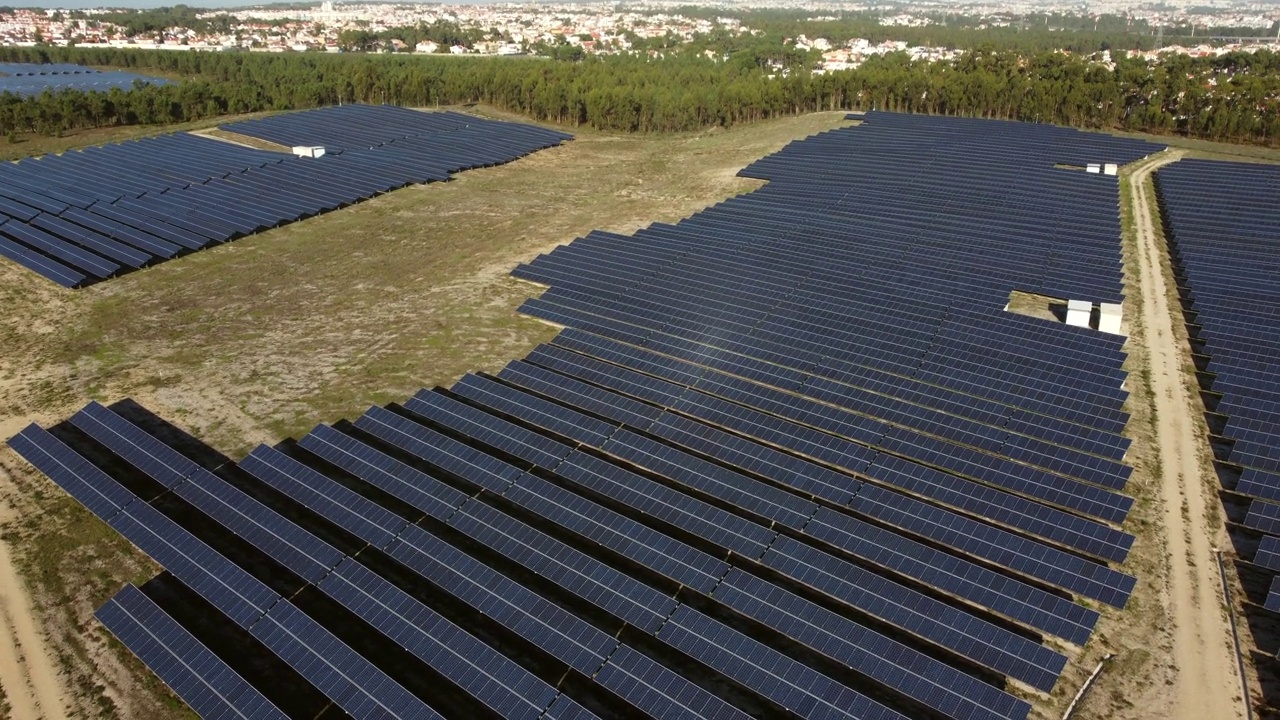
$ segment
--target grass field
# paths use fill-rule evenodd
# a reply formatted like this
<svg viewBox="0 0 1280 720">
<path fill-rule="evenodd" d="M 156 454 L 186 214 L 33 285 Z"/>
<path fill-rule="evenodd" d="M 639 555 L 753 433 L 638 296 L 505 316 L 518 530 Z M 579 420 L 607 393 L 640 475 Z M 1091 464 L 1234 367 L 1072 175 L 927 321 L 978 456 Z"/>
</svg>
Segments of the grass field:
<svg viewBox="0 0 1280 720">
<path fill-rule="evenodd" d="M 449 183 L 414 187 L 78 291 L 67 292 L 9 262 L 0 263 L 0 437 L 7 438 L 30 422 L 57 423 L 92 398 L 112 402 L 128 396 L 234 457 L 258 444 L 298 436 L 316 423 L 357 416 L 370 405 L 403 399 L 422 387 L 450 383 L 468 370 L 496 369 L 554 335 L 551 327 L 516 313 L 517 306 L 540 289 L 508 277 L 513 265 L 598 228 L 627 233 L 654 221 L 674 221 L 704 206 L 759 185 L 734 176 L 741 167 L 789 142 L 843 123 L 843 113 L 824 113 L 738 128 L 662 137 L 616 136 L 581 131 L 577 140 L 505 166 L 463 173 Z M 151 675 L 96 625 L 91 612 L 124 582 L 146 580 L 155 566 L 6 448 L 0 451 L 0 492 L 8 493 L 22 520 L 4 530 L 29 585 L 80 716 L 166 718 L 187 716 Z"/>
</svg>

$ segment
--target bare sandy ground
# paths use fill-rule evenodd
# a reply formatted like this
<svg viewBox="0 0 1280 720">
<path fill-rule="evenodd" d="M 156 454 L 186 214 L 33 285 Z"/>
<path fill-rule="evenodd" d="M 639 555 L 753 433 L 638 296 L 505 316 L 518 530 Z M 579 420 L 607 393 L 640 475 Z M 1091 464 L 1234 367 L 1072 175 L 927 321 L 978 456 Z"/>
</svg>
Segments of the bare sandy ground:
<svg viewBox="0 0 1280 720">
<path fill-rule="evenodd" d="M 43 718 L 51 720 L 65 718 L 64 692 L 40 630 L 24 583 L 14 569 L 7 543 L 0 539 L 0 687 L 4 687 L 10 707 L 10 716 L 16 720 Z M 0 498 L 0 528 L 13 518 L 13 510 Z M 0 485 L 8 486 L 8 477 L 0 477 Z"/>
<path fill-rule="evenodd" d="M 1151 708 L 1147 717 L 1175 720 L 1227 720 L 1246 716 L 1227 618 L 1224 614 L 1213 551 L 1224 532 L 1221 527 L 1211 527 L 1206 509 L 1215 500 L 1206 489 L 1204 454 L 1184 382 L 1183 367 L 1189 360 L 1189 349 L 1175 332 L 1173 311 L 1181 317 L 1180 308 L 1171 308 L 1165 268 L 1165 252 L 1152 224 L 1157 212 L 1146 193 L 1152 170 L 1179 158 L 1173 153 L 1139 169 L 1132 177 L 1131 188 L 1140 259 L 1143 314 L 1156 416 L 1156 438 L 1160 462 L 1160 496 L 1167 547 L 1168 579 L 1166 605 L 1172 633 L 1174 681 L 1165 695 L 1167 708 Z"/>
</svg>

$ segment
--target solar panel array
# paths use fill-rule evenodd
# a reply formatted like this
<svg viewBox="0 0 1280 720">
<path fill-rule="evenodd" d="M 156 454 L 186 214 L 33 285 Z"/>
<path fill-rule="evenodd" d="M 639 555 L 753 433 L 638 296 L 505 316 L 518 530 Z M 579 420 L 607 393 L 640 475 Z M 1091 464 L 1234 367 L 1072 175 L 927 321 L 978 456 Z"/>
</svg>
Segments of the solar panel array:
<svg viewBox="0 0 1280 720">
<path fill-rule="evenodd" d="M 122 71 L 100 71 L 89 67 L 70 64 L 48 64 L 0 63 L 0 96 L 7 93 L 24 97 L 38 95 L 46 91 L 76 90 L 84 92 L 105 92 L 117 88 L 126 90 L 132 89 L 139 83 L 158 86 L 173 84 L 169 80 Z"/>
<path fill-rule="evenodd" d="M 411 184 L 448 180 L 453 172 L 504 163 L 571 139 L 567 134 L 527 125 L 486 120 L 453 113 L 427 113 L 386 106 L 346 106 L 283 115 L 227 126 L 240 133 L 277 138 L 290 132 L 297 144 L 315 145 L 317 140 L 348 139 L 347 149 L 335 147 L 320 158 L 301 158 L 187 134 L 176 134 L 85 149 L 0 165 L 0 254 L 66 287 L 79 287 L 243 236 L 346 206 Z"/>
<path fill-rule="evenodd" d="M 1280 485 L 1280 366 L 1276 359 L 1280 350 L 1280 289 L 1274 278 L 1280 263 L 1280 167 L 1204 160 L 1184 160 L 1157 171 L 1156 181 L 1168 240 L 1204 401 L 1210 417 L 1216 463 L 1228 497 L 1242 501 L 1242 516 L 1232 516 L 1253 538 L 1261 537 L 1255 551 L 1247 544 L 1237 545 L 1252 567 L 1242 577 L 1263 576 L 1270 585 L 1247 593 L 1257 606 L 1280 613 Z M 1255 633 L 1254 638 L 1261 643 L 1272 642 Z"/>
<path fill-rule="evenodd" d="M 1017 718 L 1030 714 L 1028 698 L 1049 691 L 1100 618 L 1093 601 L 1123 608 L 1136 581 L 1118 569 L 1134 539 L 1120 528 L 1127 511 L 1121 341 L 1110 335 L 1003 312 L 1012 287 L 1100 298 L 1121 297 L 1116 178 L 1055 169 L 1055 162 L 1128 162 L 1155 150 L 1149 144 L 1012 124 L 923 119 L 872 113 L 867 123 L 800 141 L 745 171 L 771 183 L 674 225 L 655 225 L 630 237 L 597 232 L 520 267 L 517 274 L 552 286 L 527 312 L 570 327 L 496 375 L 474 374 L 406 400 L 208 469 L 136 410 L 91 405 L 51 432 L 32 426 L 10 441 L 17 451 L 151 556 L 229 623 L 250 631 L 255 652 L 281 657 L 326 698 L 380 697 L 405 714 L 415 698 L 447 717 L 706 717 Z M 320 663 L 363 672 L 366 697 L 313 669 Z M 268 630 L 274 624 L 311 622 L 292 644 Z M 247 676 L 268 701 L 283 705 L 263 676 Z M 332 141 L 361 142 L 358 124 Z"/>
</svg>

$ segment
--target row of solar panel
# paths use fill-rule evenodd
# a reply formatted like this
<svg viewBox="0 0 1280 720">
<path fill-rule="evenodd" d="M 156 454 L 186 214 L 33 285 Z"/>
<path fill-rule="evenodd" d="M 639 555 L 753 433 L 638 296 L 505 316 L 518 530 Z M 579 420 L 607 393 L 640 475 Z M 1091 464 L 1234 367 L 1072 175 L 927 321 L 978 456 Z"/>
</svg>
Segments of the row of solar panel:
<svg viewBox="0 0 1280 720">
<path fill-rule="evenodd" d="M 915 368 L 928 353 L 946 351 L 933 348 L 933 340 L 949 340 L 960 348 L 976 339 L 962 332 L 958 322 L 950 321 L 945 335 L 941 327 L 933 337 L 921 338 L 911 348 L 874 325 L 863 332 L 880 332 L 872 352 L 858 353 L 859 345 L 850 346 L 845 338 L 832 337 L 834 321 L 802 323 L 805 318 L 817 318 L 817 310 L 804 313 L 781 304 L 776 312 L 783 316 L 758 329 L 743 321 L 735 329 L 722 314 L 699 322 L 699 312 L 704 317 L 717 309 L 712 304 L 700 311 L 696 305 L 686 304 L 683 326 L 663 322 L 656 306 L 663 292 L 672 293 L 672 304 L 681 299 L 676 289 L 687 277 L 665 277 L 634 289 L 628 294 L 639 307 L 632 308 L 615 301 L 603 313 L 587 313 L 613 324 L 634 344 L 642 344 L 656 332 L 673 336 L 688 335 L 690 330 L 700 331 L 706 342 L 764 359 L 766 354 L 791 357 L 791 362 L 778 362 L 801 370 L 815 362 L 844 373 L 856 376 L 869 370 L 911 376 L 903 368 Z M 1115 432 L 1124 426 L 1125 416 L 1116 407 L 1124 393 L 1107 378 L 1101 377 L 1092 384 L 1093 394 L 1102 396 L 1090 403 L 1078 401 L 1071 405 L 1013 391 L 1004 383 L 986 379 L 987 395 L 997 401 L 1020 395 L 1025 399 L 1020 403 L 1029 410 L 1057 415 L 1065 420 Z M 516 273 L 527 279 L 557 284 L 555 291 L 535 301 L 533 305 L 556 305 L 561 312 L 594 308 L 590 299 L 596 288 L 583 286 L 594 274 L 591 260 L 562 264 L 544 261 L 537 267 L 520 268 Z M 1051 384 L 1026 371 L 1018 385 L 1048 391 L 1060 397 L 1072 390 L 1065 383 Z M 1005 340 L 993 343 L 1014 358 L 1035 352 L 1026 345 Z M 850 322 L 844 329 L 854 328 L 867 323 Z M 1041 367 L 1045 367 L 1052 360 L 1040 358 Z M 957 377 L 938 385 L 954 385 Z M 915 372 L 927 372 L 930 366 L 925 366 Z M 728 313 L 740 314 L 730 305 Z M 947 366 L 961 365 L 952 359 Z M 971 352 L 970 359 L 982 357 Z M 739 308 L 748 301 L 738 300 Z"/>
<path fill-rule="evenodd" d="M 913 262 L 927 265 L 941 263 L 944 258 L 934 257 L 928 250 L 942 251 L 961 272 L 980 265 L 978 249 L 987 249 L 986 255 L 998 255 L 1010 263 L 1009 268 L 987 266 L 987 270 L 1003 274 L 1014 272 L 1021 256 L 1023 269 L 1044 271 L 1053 287 L 1082 288 L 1084 297 L 1100 297 L 1104 300 L 1119 298 L 1120 268 L 1085 262 L 1076 265 L 1074 258 L 1084 253 L 1064 253 L 1060 260 L 1054 257 L 1055 251 L 1061 252 L 1061 235 L 1071 236 L 1077 233 L 1061 233 L 1042 227 L 1037 231 L 1019 231 L 1006 241 L 974 239 L 970 254 L 956 249 L 944 251 L 936 243 L 978 235 L 986 239 L 999 230 L 994 224 L 975 218 L 970 222 L 957 221 L 954 213 L 932 229 L 937 239 L 933 243 L 921 241 L 920 236 L 893 219 L 868 220 L 845 216 L 837 209 L 826 209 L 825 213 L 840 224 L 834 228 L 820 224 L 802 223 L 804 234 L 797 234 L 795 226 L 778 225 L 776 232 L 784 237 L 804 238 L 804 244 L 814 249 L 828 237 L 845 238 L 828 242 L 830 253 L 846 263 L 883 261 L 897 238 L 899 251 L 914 251 Z M 767 203 L 752 196 L 748 199 L 725 202 L 724 206 L 731 212 L 738 209 L 775 214 L 779 210 L 796 212 L 795 202 Z M 686 232 L 707 230 L 714 233 L 710 226 L 720 214 L 717 208 L 680 223 Z M 958 280 L 992 287 L 999 280 L 971 272 L 947 282 Z M 732 219 L 739 229 L 746 223 L 754 230 L 765 230 L 768 225 L 747 215 Z M 876 243 L 868 247 L 848 242 L 848 237 L 883 237 L 888 246 Z M 793 245 L 797 240 L 780 239 L 775 241 Z M 1006 229 L 1002 234 L 1007 236 L 1014 232 Z"/>
<path fill-rule="evenodd" d="M 0 95 L 9 94 L 24 97 L 39 95 L 45 92 L 59 92 L 69 90 L 85 92 L 105 92 L 115 89 L 131 90 L 139 84 L 160 86 L 174 84 L 167 79 L 120 71 L 99 71 L 84 67 L 60 65 L 52 66 L 0 63 Z"/>
<path fill-rule="evenodd" d="M 197 491 L 188 484 L 195 478 L 201 478 L 201 483 L 206 486 L 199 492 L 206 492 L 214 480 L 192 463 L 160 445 L 151 438 L 100 406 L 91 406 L 74 418 L 73 423 L 114 451 L 119 453 L 132 464 L 144 470 L 152 477 L 166 486 L 178 489 L 178 493 L 216 518 L 218 510 L 201 505 L 204 495 L 191 495 Z M 367 462 L 367 457 L 358 463 L 347 456 L 354 452 L 363 452 L 367 455 L 369 451 L 351 450 L 359 444 L 352 445 L 353 441 L 322 428 L 302 440 L 302 446 L 312 451 L 371 482 L 378 484 L 378 479 L 369 475 L 370 469 L 363 464 Z M 849 518 L 835 521 L 833 514 L 819 512 L 815 515 L 811 509 L 803 512 L 814 516 L 813 524 L 822 531 L 814 529 L 809 532 L 830 542 L 835 542 L 847 551 L 856 553 L 856 545 L 851 546 L 848 542 L 839 540 L 840 537 L 853 537 L 846 535 L 851 528 L 861 527 L 860 533 L 865 536 L 869 532 L 871 537 L 885 538 L 893 536 L 875 531 L 873 526 L 865 526 Z M 357 427 L 373 432 L 384 439 L 411 449 L 416 446 L 405 444 L 405 437 L 413 437 L 409 435 L 395 435 L 391 433 L 401 433 L 408 427 L 414 427 L 413 434 L 420 438 L 426 436 L 434 436 L 430 431 L 384 411 L 373 411 L 367 418 L 357 422 Z M 432 399 L 418 399 L 412 402 L 409 407 L 424 410 L 438 420 L 447 420 L 453 417 L 455 428 L 465 432 L 475 430 L 464 423 L 460 425 L 455 418 L 468 414 L 473 421 L 478 417 L 485 417 L 483 413 L 468 411 L 468 407 L 448 401 L 442 396 L 427 396 Z M 222 518 L 222 523 L 228 525 L 242 537 L 252 537 L 255 528 L 238 523 L 235 517 Z M 1080 630 L 1065 631 L 1061 621 L 1055 621 L 1059 634 L 1069 635 L 1077 641 L 1082 641 L 1088 635 L 1088 629 L 1092 624 L 1092 620 L 1085 626 L 1080 626 Z M 594 471 L 598 472 L 602 467 L 613 467 L 603 463 L 582 458 L 574 462 L 578 469 L 577 473 Z M 327 567 L 333 566 L 331 562 L 323 562 L 309 570 L 299 569 L 300 574 L 313 581 L 324 576 Z M 930 562 L 936 566 L 936 572 L 947 573 L 947 562 L 938 564 L 936 557 L 925 560 L 916 559 L 914 563 L 925 569 Z M 974 582 L 974 567 L 967 571 L 955 569 L 950 571 L 955 578 L 968 578 L 961 585 L 968 585 Z M 1059 610 L 1069 615 L 1076 614 L 1082 610 L 1068 602 L 1064 605 L 1060 605 Z M 677 577 L 686 582 L 697 582 L 696 578 L 702 576 L 696 573 L 692 575 L 681 574 Z M 717 533 L 732 525 L 719 518 L 719 522 L 711 526 L 720 528 Z M 682 507 L 686 513 L 691 503 L 687 502 L 669 503 L 671 507 Z M 494 485 L 481 479 L 494 492 L 500 492 L 506 485 Z M 380 464 L 382 469 L 377 472 L 382 474 L 386 473 L 390 461 L 383 459 Z M 1010 584 L 1008 580 L 997 580 L 994 586 L 999 587 Z M 604 485 L 596 487 L 597 492 L 608 492 L 609 486 Z M 847 580 L 849 571 L 854 566 L 850 566 L 839 575 Z M 447 468 L 452 472 L 460 473 L 465 471 L 455 466 Z M 508 437 L 514 432 L 516 426 L 506 426 Z M 1000 594 L 997 590 L 991 589 L 984 591 L 987 595 Z M 1015 604 L 1026 607 L 1026 598 L 1024 597 Z M 444 442 L 442 437 L 435 436 L 437 447 Z M 1024 618 L 1037 616 L 1035 612 L 1028 617 L 1025 610 L 1019 613 Z M 413 484 L 420 489 L 423 485 L 422 478 Z M 503 483 L 513 480 L 509 477 L 495 481 Z M 922 546 L 912 553 L 928 552 Z M 931 575 L 926 570 L 926 574 L 920 577 L 927 580 Z M 869 584 L 864 580 L 860 585 L 865 589 Z M 1025 585 L 1020 594 L 1025 594 L 1029 587 Z M 291 543 L 287 547 L 298 547 L 298 543 Z M 949 563 L 963 562 L 952 558 Z M 619 480 L 615 470 L 613 481 Z M 570 448 L 564 447 L 563 452 L 567 454 Z M 534 481 L 530 479 L 524 479 L 526 484 Z M 1085 613 L 1092 616 L 1096 621 L 1096 614 Z M 29 449 L 24 452 L 31 458 Z M 869 541 L 865 538 L 859 541 L 863 543 Z M 968 622 L 962 627 L 972 627 Z M 639 556 L 638 561 L 642 561 L 644 556 Z M 913 563 L 904 557 L 904 562 Z M 661 563 L 654 568 L 663 568 Z M 593 535 L 599 542 L 601 537 Z M 491 427 L 495 422 L 490 418 Z M 673 573 L 669 568 L 664 572 Z M 691 569 L 683 572 L 696 572 Z M 947 589 L 955 589 L 960 586 L 955 586 Z M 474 474 L 467 476 L 475 479 Z M 874 552 L 883 553 L 884 549 Z M 429 459 L 436 456 L 427 455 Z M 317 554 L 311 551 L 310 556 Z M 869 557 L 877 557 L 874 553 Z M 295 563 L 303 561 L 295 559 Z M 960 592 L 965 592 L 961 587 Z"/>
<path fill-rule="evenodd" d="M 309 145 L 344 148 L 375 147 L 405 138 L 434 138 L 445 140 L 450 134 L 474 128 L 478 118 L 450 111 L 427 113 L 391 106 L 371 106 L 358 104 L 332 108 L 322 116 L 306 114 L 289 114 L 236 122 L 221 127 L 225 130 L 286 146 Z M 529 126 L 495 121 L 484 121 L 484 126 L 499 129 L 498 135 L 511 136 L 530 131 Z M 562 139 L 569 139 L 569 135 L 561 134 Z"/>
<path fill-rule="evenodd" d="M 465 126 L 455 113 L 450 116 L 453 132 L 427 137 L 407 137 L 378 149 L 331 153 L 310 161 L 184 134 L 23 161 L 0 168 L 0 253 L 66 287 L 77 287 L 211 245 L 327 211 L 410 184 L 447 180 L 452 172 L 509 161 L 563 141 L 568 135 L 527 126 L 473 119 Z M 428 115 L 406 110 L 360 106 L 368 123 L 381 116 Z M 329 114 L 344 114 L 343 108 L 299 113 L 322 125 Z"/>
<path fill-rule="evenodd" d="M 818 650 L 845 661 L 874 678 L 894 683 L 956 717 L 1025 717 L 1028 705 L 972 678 L 967 678 L 873 631 L 859 627 L 747 572 L 729 569 L 710 596 L 747 615 L 799 635 Z M 490 603 L 501 602 L 510 613 L 526 612 L 510 617 L 511 627 L 533 629 L 527 616 L 533 609 L 545 609 L 544 628 L 549 621 L 573 626 L 574 633 L 558 626 L 558 632 L 532 638 L 538 645 L 575 659 L 583 672 L 599 667 L 600 657 L 586 657 L 580 642 L 576 648 L 566 638 L 608 637 L 484 567 L 449 544 L 397 518 L 391 528 L 378 533 L 364 530 L 395 517 L 326 477 L 277 452 L 260 447 L 242 466 L 248 471 L 265 478 L 279 489 L 293 488 L 293 494 L 330 519 L 347 518 L 342 527 L 365 535 L 369 542 L 393 540 L 386 553 L 417 572 L 426 564 L 434 583 L 450 587 L 441 577 L 448 576 L 471 592 L 457 592 L 460 598 L 474 597 L 477 588 L 490 587 Z M 146 466 L 153 479 L 175 483 L 175 473 L 191 473 L 176 485 L 177 493 L 286 566 L 313 581 L 323 577 L 318 586 L 343 603 L 341 592 L 328 586 L 353 585 L 352 574 L 362 583 L 363 594 L 397 610 L 396 617 L 412 617 L 432 611 L 396 589 L 375 572 L 341 556 L 312 535 L 205 471 L 189 471 L 185 462 L 169 455 L 148 436 L 139 439 L 137 428 L 125 429 L 122 419 L 99 407 L 90 407 L 75 422 L 113 449 L 126 453 L 135 465 Z M 839 686 L 707 616 L 668 598 L 650 620 L 639 625 L 657 630 L 656 637 L 693 655 L 782 705 L 806 715 L 829 717 L 838 712 L 857 718 L 876 704 L 846 688 L 835 690 Z M 459 525 L 454 518 L 464 514 L 509 528 L 516 521 L 477 503 L 348 435 L 321 427 L 300 442 L 304 448 L 432 515 Z M 617 548 L 627 547 L 561 514 L 557 508 L 569 508 L 596 516 L 607 511 L 582 501 L 566 501 L 563 493 L 507 465 L 479 461 L 474 452 L 439 435 L 429 455 L 443 469 L 498 490 L 530 510 L 567 523 L 566 528 Z M 32 427 L 14 442 L 16 447 L 110 521 L 117 517 L 86 492 L 86 463 L 49 434 Z M 548 687 L 531 702 L 518 679 L 495 677 L 505 664 L 492 658 L 482 663 L 484 647 L 464 648 L 491 679 L 487 686 L 469 686 L 463 674 L 449 678 L 507 717 L 518 717 L 520 706 L 544 708 L 556 697 Z M 164 562 L 166 550 L 153 553 L 169 570 L 216 605 L 221 602 L 257 636 L 256 627 L 277 610 L 249 612 L 241 608 L 252 582 L 217 562 L 203 562 L 204 567 L 218 566 L 239 580 L 208 587 L 199 571 L 185 568 L 182 562 Z M 153 525 L 165 527 L 173 540 L 170 545 L 199 543 L 194 537 L 178 538 L 169 524 L 135 506 L 141 502 L 130 499 L 120 513 L 146 517 Z M 714 705 L 714 698 L 686 681 L 682 684 L 699 700 L 698 716 L 729 716 L 728 711 L 707 714 L 706 705 Z M 690 548 L 677 553 L 678 542 L 670 540 L 649 548 L 648 552 L 689 559 L 697 553 Z M 637 654 L 635 660 L 647 666 L 648 675 L 664 674 L 663 690 L 680 681 L 679 677 Z M 615 573 L 582 555 L 572 566 L 580 574 Z M 632 596 L 660 598 L 652 590 L 642 591 L 632 582 L 609 584 L 616 595 L 630 589 Z M 110 495 L 122 497 L 123 488 L 99 473 L 92 483 Z M 374 412 L 356 424 L 390 437 L 388 426 L 378 426 Z M 524 548 L 505 546 L 523 555 L 556 541 L 530 542 L 526 532 Z M 770 606 L 791 608 L 788 623 L 762 610 Z M 635 526 L 629 532 L 637 543 L 658 537 Z M 365 617 L 369 601 L 352 599 L 350 608 Z M 670 717 L 673 700 L 667 697 L 660 713 L 644 707 L 657 717 Z M 666 566 L 660 559 L 649 564 L 670 574 L 690 565 Z M 369 623 L 400 642 L 406 642 L 393 629 Z M 455 654 L 459 643 L 466 632 L 458 629 L 451 634 Z M 70 467 L 79 467 L 72 482 L 58 476 Z M 54 455 L 73 458 L 56 466 L 47 460 Z M 620 654 L 618 644 L 610 639 L 609 659 Z M 404 419 L 381 410 L 382 416 L 400 425 Z M 585 597 L 599 603 L 600 585 Z M 227 587 L 236 587 L 235 598 L 221 597 Z M 485 574 L 495 576 L 506 588 L 485 580 Z M 418 437 L 432 432 L 416 424 Z M 869 663 L 868 651 L 882 656 Z M 43 458 L 33 445 L 50 451 Z M 516 603 L 521 594 L 528 596 L 529 602 Z M 401 447 L 416 447 L 400 437 Z M 255 604 L 261 611 L 268 603 L 260 600 Z M 645 557 L 628 547 L 632 557 Z M 638 689 L 655 694 L 652 686 Z M 631 692 L 639 701 L 646 694 Z M 620 610 L 626 619 L 635 613 Z M 501 479 L 503 466 L 511 471 Z M 724 656 L 728 649 L 739 657 Z M 886 717 L 898 715 L 882 709 Z M 484 536 L 470 529 L 472 537 Z M 505 698 L 507 705 L 493 704 Z M 400 632 L 413 631 L 402 625 Z M 501 536 L 512 537 L 509 529 Z"/>
<path fill-rule="evenodd" d="M 1265 489 L 1275 485 L 1274 473 L 1280 472 L 1280 433 L 1275 422 L 1279 391 L 1280 371 L 1271 360 L 1280 348 L 1280 299 L 1274 284 L 1275 257 L 1280 245 L 1280 212 L 1277 208 L 1280 171 L 1269 166 L 1194 160 L 1180 162 L 1159 171 L 1157 178 L 1162 205 L 1168 219 L 1169 245 L 1185 281 L 1187 299 L 1194 316 L 1195 333 L 1210 361 L 1207 374 L 1200 376 L 1205 390 L 1220 396 L 1216 411 L 1229 416 L 1221 432 L 1230 448 L 1223 460 L 1247 469 L 1256 469 L 1236 487 L 1240 492 L 1274 496 Z"/>
<path fill-rule="evenodd" d="M 984 342 L 1011 341 L 1017 343 L 1060 348 L 1072 363 L 1109 364 L 1122 357 L 1120 339 L 1098 338 L 1097 334 L 1073 328 L 1066 331 L 1022 316 L 990 318 L 989 314 L 951 306 L 952 297 L 934 289 L 895 285 L 851 288 L 839 271 L 856 268 L 858 264 L 832 257 L 829 264 L 816 268 L 803 264 L 789 253 L 766 249 L 758 251 L 768 256 L 768 268 L 745 264 L 732 253 L 707 248 L 708 258 L 682 258 L 682 268 L 671 263 L 697 245 L 695 236 L 677 232 L 674 226 L 655 225 L 629 237 L 596 231 L 574 242 L 575 256 L 590 257 L 593 263 L 590 273 L 579 282 L 589 288 L 607 289 L 606 278 L 615 277 L 615 286 L 635 284 L 659 269 L 683 278 L 709 273 L 741 278 L 740 283 L 763 297 L 776 297 L 771 291 L 795 297 L 791 302 L 831 312 L 856 305 L 856 318 L 868 313 L 883 313 L 886 306 L 897 303 L 896 320 L 901 323 L 924 322 L 936 328 L 939 321 L 962 325 L 961 335 L 980 331 Z M 533 266 L 566 255 L 558 249 L 534 262 Z M 807 280 L 803 289 L 796 289 L 799 279 Z"/>
<path fill-rule="evenodd" d="M 869 446 L 900 453 L 904 446 L 911 446 L 935 456 L 931 463 L 1013 489 L 1018 492 L 1112 521 L 1122 521 L 1132 501 L 1127 497 L 1090 486 L 1069 478 L 1004 459 L 998 454 L 989 455 L 968 449 L 962 445 L 938 441 L 949 434 L 944 427 L 922 423 L 928 435 L 909 431 L 905 428 L 868 419 L 862 423 L 864 431 L 880 437 L 878 441 L 863 436 Z M 583 305 L 571 306 L 549 301 L 545 298 L 527 302 L 521 309 L 569 326 L 584 326 L 580 318 L 590 318 Z M 1123 485 L 1123 480 L 1111 483 L 1102 475 L 1094 473 L 1109 486 Z M 907 457 L 918 456 L 907 450 Z M 604 333 L 615 337 L 620 334 Z M 954 425 L 959 421 L 947 421 Z M 859 408 L 865 412 L 872 409 Z"/>
<path fill-rule="evenodd" d="M 839 289 L 836 283 L 818 285 L 812 279 L 779 284 L 776 289 L 767 287 L 768 281 L 755 282 L 753 269 L 734 260 L 716 258 L 669 267 L 654 265 L 650 275 L 630 282 L 629 295 L 644 308 L 657 312 L 671 311 L 675 319 L 698 318 L 696 300 L 705 286 L 717 286 L 732 297 L 714 300 L 703 312 L 717 312 L 717 322 L 735 322 L 748 328 L 768 315 L 785 332 L 793 323 L 802 328 L 812 327 L 829 336 L 828 343 L 838 342 L 855 328 L 864 333 L 877 333 L 889 346 L 900 345 L 909 350 L 940 336 L 973 353 L 987 343 L 1006 346 L 1020 356 L 1068 371 L 1079 366 L 1101 376 L 1093 383 L 1099 394 L 1123 400 L 1122 375 L 1111 366 L 1121 353 L 1104 351 L 1095 342 L 1093 352 L 1062 350 L 1066 357 L 1053 355 L 1051 342 L 1037 341 L 1015 328 L 998 328 L 986 318 L 935 313 L 931 317 L 913 310 L 883 310 L 885 296 L 872 290 L 861 294 Z M 574 253 L 554 251 L 517 270 L 526 279 L 556 284 L 559 295 L 573 297 L 618 293 L 606 283 L 614 268 L 641 266 L 645 261 L 624 244 L 607 249 L 584 248 Z M 652 297 L 671 293 L 669 307 Z M 984 332 L 975 327 L 985 322 L 990 329 Z M 901 333 L 891 334 L 895 323 Z M 682 290 L 682 283 L 695 283 Z M 657 239 L 650 247 L 662 245 Z"/>
<path fill-rule="evenodd" d="M 102 72 L 87 66 L 65 63 L 22 63 L 0 62 L 0 75 L 18 76 L 27 75 L 72 74 L 81 74 L 97 73 Z"/>
</svg>

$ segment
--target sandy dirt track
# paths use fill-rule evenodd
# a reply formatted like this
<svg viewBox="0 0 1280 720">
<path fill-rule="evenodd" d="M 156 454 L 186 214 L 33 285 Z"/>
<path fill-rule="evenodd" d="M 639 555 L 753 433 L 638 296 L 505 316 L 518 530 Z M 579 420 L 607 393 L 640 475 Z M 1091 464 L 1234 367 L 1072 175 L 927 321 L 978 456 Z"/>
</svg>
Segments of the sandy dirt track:
<svg viewBox="0 0 1280 720">
<path fill-rule="evenodd" d="M 1167 695 L 1168 708 L 1149 715 L 1172 720 L 1226 720 L 1246 717 L 1228 621 L 1224 613 L 1213 549 L 1225 531 L 1220 527 L 1209 527 L 1207 503 L 1217 501 L 1206 489 L 1202 441 L 1193 424 L 1197 422 L 1184 381 L 1183 365 L 1189 362 L 1189 349 L 1175 331 L 1173 312 L 1181 319 L 1181 308 L 1171 307 L 1164 249 L 1153 225 L 1159 214 L 1147 195 L 1151 173 L 1160 166 L 1176 160 L 1180 156 L 1172 152 L 1138 169 L 1132 177 L 1131 188 L 1141 271 L 1142 306 L 1156 416 L 1156 438 L 1160 462 L 1160 496 L 1167 547 L 1168 579 L 1166 604 L 1173 638 L 1173 667 L 1176 679 Z"/>
<path fill-rule="evenodd" d="M 65 718 L 62 687 L 39 628 L 24 584 L 13 567 L 7 543 L 0 539 L 0 685 L 4 688 L 10 707 L 10 716 L 16 720 Z M 0 528 L 12 518 L 12 509 L 0 498 Z M 0 476 L 0 483 L 8 485 L 8 478 Z"/>
</svg>

